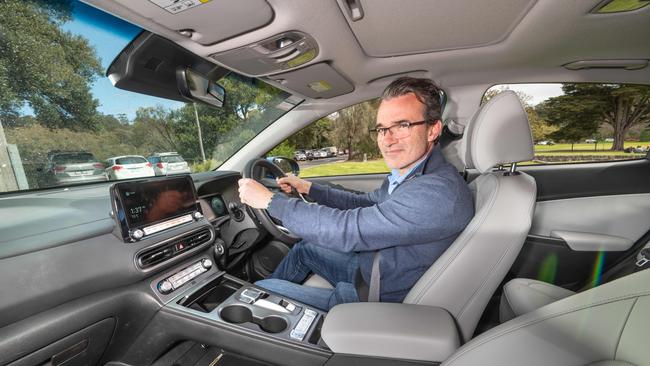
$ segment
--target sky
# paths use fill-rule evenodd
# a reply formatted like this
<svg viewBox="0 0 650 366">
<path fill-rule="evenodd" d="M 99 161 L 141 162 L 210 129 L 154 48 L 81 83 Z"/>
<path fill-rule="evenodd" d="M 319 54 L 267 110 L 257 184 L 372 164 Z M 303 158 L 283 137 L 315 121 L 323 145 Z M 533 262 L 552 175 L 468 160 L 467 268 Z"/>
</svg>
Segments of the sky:
<svg viewBox="0 0 650 366">
<path fill-rule="evenodd" d="M 73 21 L 67 23 L 62 26 L 63 29 L 77 35 L 80 35 L 89 40 L 101 62 L 102 67 L 105 72 L 113 60 L 130 41 L 140 32 L 141 28 L 107 14 L 80 2 L 74 2 Z M 142 94 L 125 91 L 114 87 L 105 75 L 101 75 L 96 79 L 91 88 L 94 98 L 98 100 L 100 105 L 98 109 L 101 113 L 114 115 L 125 114 L 129 120 L 133 119 L 137 108 L 160 105 L 169 108 L 178 108 L 185 104 L 179 102 L 148 96 Z"/>
<path fill-rule="evenodd" d="M 496 87 L 499 88 L 506 87 L 509 89 L 515 91 L 521 91 L 532 98 L 529 103 L 533 106 L 551 97 L 559 96 L 564 94 L 561 88 L 561 84 L 548 83 L 544 84 L 503 84 Z"/>
</svg>

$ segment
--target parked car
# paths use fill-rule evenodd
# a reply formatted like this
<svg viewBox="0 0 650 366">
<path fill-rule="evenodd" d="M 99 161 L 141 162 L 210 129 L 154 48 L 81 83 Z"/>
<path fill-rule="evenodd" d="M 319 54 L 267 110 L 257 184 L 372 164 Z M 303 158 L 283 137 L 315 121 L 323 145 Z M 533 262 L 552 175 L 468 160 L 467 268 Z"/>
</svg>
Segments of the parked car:
<svg viewBox="0 0 650 366">
<path fill-rule="evenodd" d="M 605 140 L 603 141 L 608 142 L 614 142 L 614 138 L 605 138 Z"/>
<path fill-rule="evenodd" d="M 294 159 L 298 161 L 303 161 L 307 160 L 307 157 L 304 151 L 300 150 L 299 150 L 295 152 L 294 153 Z"/>
<path fill-rule="evenodd" d="M 335 147 L 327 147 L 322 150 L 325 150 L 327 154 L 327 157 L 333 157 L 337 156 L 337 148 Z"/>
<path fill-rule="evenodd" d="M 585 139 L 584 142 L 587 143 L 597 143 L 597 140 L 595 139 Z"/>
<path fill-rule="evenodd" d="M 54 150 L 47 153 L 47 161 L 44 167 L 38 170 L 43 173 L 40 177 L 39 184 L 43 187 L 55 185 L 55 186 L 90 182 L 106 181 L 106 177 L 104 174 L 104 164 L 98 161 L 92 153 L 84 151 L 70 151 Z"/>
<path fill-rule="evenodd" d="M 555 145 L 555 143 L 551 140 L 544 140 L 537 142 L 537 145 Z"/>
<path fill-rule="evenodd" d="M 124 156 L 120 156 L 107 159 L 105 172 L 108 180 L 117 180 L 150 177 L 156 176 L 151 163 L 142 156 L 134 155 L 126 155 Z"/>
<path fill-rule="evenodd" d="M 148 157 L 148 160 L 153 166 L 154 171 L 157 176 L 177 174 L 186 174 L 191 172 L 188 164 L 178 152 L 166 152 L 164 153 L 156 153 Z"/>
<path fill-rule="evenodd" d="M 330 155 L 328 155 L 328 151 L 325 149 L 319 149 L 321 150 L 317 150 L 318 157 L 321 158 L 326 158 Z"/>
</svg>

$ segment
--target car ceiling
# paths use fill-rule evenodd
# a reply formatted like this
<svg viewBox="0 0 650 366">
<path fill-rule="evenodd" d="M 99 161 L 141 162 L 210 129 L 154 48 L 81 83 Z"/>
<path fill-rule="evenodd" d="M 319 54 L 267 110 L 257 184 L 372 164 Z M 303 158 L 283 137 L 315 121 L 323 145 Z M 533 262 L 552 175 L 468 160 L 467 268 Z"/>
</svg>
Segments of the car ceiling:
<svg viewBox="0 0 650 366">
<path fill-rule="evenodd" d="M 583 81 L 646 83 L 650 78 L 650 66 L 637 70 L 606 68 L 572 71 L 562 66 L 580 60 L 650 60 L 650 7 L 630 12 L 609 14 L 595 14 L 590 12 L 603 3 L 599 0 L 570 1 L 562 0 L 497 0 L 486 2 L 467 0 L 412 0 L 408 1 L 378 0 L 369 1 L 357 0 L 214 0 L 173 15 L 156 4 L 166 0 L 137 1 L 123 0 L 85 0 L 89 4 L 105 10 L 173 41 L 193 52 L 206 58 L 263 40 L 288 31 L 297 31 L 308 35 L 317 43 L 318 53 L 315 59 L 295 69 L 258 76 L 281 88 L 304 95 L 298 86 L 285 82 L 298 74 L 298 85 L 305 80 L 309 65 L 320 64 L 328 65 L 352 85 L 353 91 L 345 90 L 345 94 L 317 100 L 307 95 L 308 103 L 346 105 L 378 96 L 390 80 L 401 74 L 430 77 L 447 90 L 459 90 L 467 86 L 487 87 L 497 83 Z M 355 22 L 351 18 L 348 4 L 360 4 L 365 16 Z M 179 34 L 180 29 L 191 29 L 195 31 L 190 38 Z M 251 75 L 235 66 L 235 72 Z"/>
</svg>

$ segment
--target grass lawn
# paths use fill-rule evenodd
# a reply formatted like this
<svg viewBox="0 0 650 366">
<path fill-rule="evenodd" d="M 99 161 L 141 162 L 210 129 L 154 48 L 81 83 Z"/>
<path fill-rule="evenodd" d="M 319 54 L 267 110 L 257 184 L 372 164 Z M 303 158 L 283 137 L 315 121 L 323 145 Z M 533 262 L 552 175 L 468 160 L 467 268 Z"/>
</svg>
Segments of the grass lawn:
<svg viewBox="0 0 650 366">
<path fill-rule="evenodd" d="M 389 172 L 389 170 L 382 158 L 377 160 L 370 160 L 366 162 L 339 162 L 319 165 L 302 169 L 299 176 L 305 178 L 308 177 L 328 176 L 341 175 L 363 174 L 372 173 L 382 173 Z"/>
<path fill-rule="evenodd" d="M 338 162 L 326 164 L 305 168 L 301 170 L 300 176 L 304 178 L 312 177 L 345 175 L 379 173 L 386 173 L 390 171 L 382 159 L 378 159 L 365 162 Z M 617 151 L 610 151 L 612 143 L 599 143 L 594 151 L 594 144 L 582 143 L 574 145 L 574 151 L 571 151 L 571 144 L 541 145 L 535 145 L 535 155 L 540 156 L 579 156 L 581 155 L 616 156 L 622 159 L 636 159 L 645 157 L 645 154 L 634 154 Z M 625 142 L 624 147 L 649 146 L 650 142 L 636 142 Z M 539 164 L 539 162 L 524 162 L 523 165 L 530 165 Z M 567 163 L 565 161 L 555 163 Z"/>
<path fill-rule="evenodd" d="M 600 152 L 612 154 L 616 154 L 618 153 L 625 154 L 622 152 L 613 152 L 609 150 L 612 146 L 612 142 L 599 142 L 598 144 L 584 143 L 574 144 L 574 150 L 571 152 L 571 144 L 542 145 L 535 145 L 535 153 L 552 152 L 559 152 L 557 151 L 573 153 L 589 153 Z M 636 142 L 637 141 L 624 142 L 624 147 L 649 146 L 650 142 L 646 141 Z"/>
</svg>

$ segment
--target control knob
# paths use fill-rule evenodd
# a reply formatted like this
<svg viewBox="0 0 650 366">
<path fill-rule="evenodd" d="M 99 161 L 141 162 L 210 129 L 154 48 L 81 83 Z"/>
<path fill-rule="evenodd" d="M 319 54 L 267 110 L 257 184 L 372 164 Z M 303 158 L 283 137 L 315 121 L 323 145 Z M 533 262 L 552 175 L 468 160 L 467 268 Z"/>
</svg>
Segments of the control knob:
<svg viewBox="0 0 650 366">
<path fill-rule="evenodd" d="M 202 213 L 197 211 L 193 215 L 194 219 L 199 220 L 203 218 L 204 217 Z"/>
<path fill-rule="evenodd" d="M 201 261 L 201 265 L 206 269 L 210 269 L 211 268 L 213 264 L 211 260 L 209 259 L 204 259 Z"/>
<path fill-rule="evenodd" d="M 131 235 L 133 239 L 139 240 L 144 236 L 144 232 L 142 230 L 138 229 L 137 229 L 133 231 Z"/>
<path fill-rule="evenodd" d="M 166 280 L 163 280 L 158 284 L 158 288 L 161 293 L 166 294 L 172 291 L 173 289 L 173 287 L 170 281 Z"/>
</svg>

